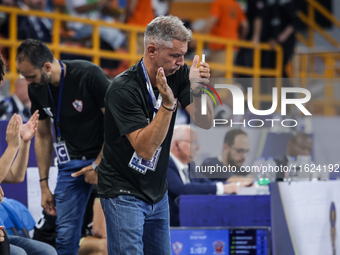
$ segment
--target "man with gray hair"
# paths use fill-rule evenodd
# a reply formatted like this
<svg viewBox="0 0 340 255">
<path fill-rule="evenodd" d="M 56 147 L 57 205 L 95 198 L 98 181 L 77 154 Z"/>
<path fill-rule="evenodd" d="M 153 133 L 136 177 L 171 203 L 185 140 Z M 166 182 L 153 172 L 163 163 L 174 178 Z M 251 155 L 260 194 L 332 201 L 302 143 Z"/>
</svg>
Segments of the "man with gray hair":
<svg viewBox="0 0 340 255">
<path fill-rule="evenodd" d="M 204 128 L 211 128 L 213 120 L 212 102 L 208 101 L 207 114 L 200 118 L 201 103 L 198 80 L 206 80 L 211 76 L 208 63 L 201 62 L 198 68 L 199 56 L 195 55 L 191 69 L 184 62 L 184 55 L 187 50 L 187 43 L 191 38 L 192 34 L 177 17 L 169 16 L 159 16 L 149 23 L 146 29 L 144 38 L 145 46 L 143 59 L 138 63 L 125 72 L 116 77 L 107 91 L 105 99 L 106 110 L 104 119 L 105 143 L 102 161 L 98 167 L 98 185 L 99 193 L 106 220 L 108 250 L 108 254 L 158 254 L 166 255 L 171 254 L 169 222 L 169 210 L 166 179 L 171 139 L 175 120 L 178 100 L 183 108 L 187 110 L 196 124 Z M 190 92 L 194 96 L 190 105 Z"/>
</svg>

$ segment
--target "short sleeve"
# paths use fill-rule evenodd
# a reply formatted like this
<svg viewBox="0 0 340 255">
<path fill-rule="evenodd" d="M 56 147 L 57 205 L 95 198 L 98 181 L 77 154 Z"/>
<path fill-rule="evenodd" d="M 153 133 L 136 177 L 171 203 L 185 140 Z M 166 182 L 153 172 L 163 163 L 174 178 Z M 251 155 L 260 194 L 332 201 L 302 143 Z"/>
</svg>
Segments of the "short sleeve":
<svg viewBox="0 0 340 255">
<path fill-rule="evenodd" d="M 43 120 L 47 118 L 48 116 L 44 110 L 40 107 L 39 106 L 38 100 L 33 95 L 33 94 L 29 88 L 28 92 L 31 103 L 31 107 L 30 112 L 31 110 L 31 116 L 37 110 L 39 110 L 39 120 Z M 29 85 L 32 86 L 34 85 Z"/>
<path fill-rule="evenodd" d="M 98 104 L 99 108 L 104 108 L 105 106 L 104 100 L 105 94 L 107 89 L 110 84 L 110 80 L 101 68 L 95 65 L 91 68 L 91 80 L 89 84 L 89 90 L 91 94 L 92 94 L 94 98 L 96 103 Z"/>
<path fill-rule="evenodd" d="M 178 99 L 181 104 L 182 108 L 185 109 L 190 103 L 190 85 L 189 74 L 190 70 L 189 67 L 185 66 L 184 70 L 184 74 L 180 76 L 183 77 L 185 77 L 181 84 L 179 88 L 179 92 Z"/>
<path fill-rule="evenodd" d="M 132 91 L 125 89 L 112 89 L 107 92 L 105 100 L 107 109 L 111 114 L 116 123 L 120 136 L 123 136 L 148 125 L 148 120 L 142 108 L 142 96 L 137 93 L 137 91 Z"/>
<path fill-rule="evenodd" d="M 220 18 L 221 16 L 221 10 L 222 10 L 219 3 L 219 0 L 215 0 L 212 4 L 211 6 L 210 15 L 216 17 L 216 18 Z"/>
</svg>

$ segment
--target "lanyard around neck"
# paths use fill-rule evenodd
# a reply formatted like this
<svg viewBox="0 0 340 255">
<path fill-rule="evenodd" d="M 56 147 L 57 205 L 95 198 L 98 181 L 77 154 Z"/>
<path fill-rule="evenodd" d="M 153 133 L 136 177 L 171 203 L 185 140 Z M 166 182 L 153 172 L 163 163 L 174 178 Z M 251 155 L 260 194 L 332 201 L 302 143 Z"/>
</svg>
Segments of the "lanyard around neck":
<svg viewBox="0 0 340 255">
<path fill-rule="evenodd" d="M 158 112 L 157 105 L 157 101 L 154 94 L 151 83 L 150 81 L 145 67 L 144 60 L 143 61 L 142 59 L 141 64 L 146 81 L 146 85 L 148 92 L 148 101 L 150 106 L 156 114 Z M 159 99 L 162 100 L 160 95 L 159 94 Z M 160 106 L 161 102 L 160 100 L 160 105 L 159 103 Z"/>
<path fill-rule="evenodd" d="M 60 122 L 60 112 L 62 99 L 64 80 L 64 66 L 63 64 L 59 59 L 59 63 L 61 67 L 61 72 L 60 81 L 59 92 L 58 103 L 56 113 L 56 120 L 57 138 L 58 142 L 61 141 Z M 53 106 L 55 107 L 54 101 L 53 98 L 50 87 L 50 84 L 48 87 L 49 91 Z"/>
</svg>

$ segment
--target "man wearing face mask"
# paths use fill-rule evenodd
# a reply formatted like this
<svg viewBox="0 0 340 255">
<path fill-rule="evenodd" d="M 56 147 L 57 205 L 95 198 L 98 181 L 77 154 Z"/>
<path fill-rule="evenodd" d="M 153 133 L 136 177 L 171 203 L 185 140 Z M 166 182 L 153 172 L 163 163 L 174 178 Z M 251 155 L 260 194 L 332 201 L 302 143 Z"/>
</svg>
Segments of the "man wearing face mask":
<svg viewBox="0 0 340 255">
<path fill-rule="evenodd" d="M 57 215 L 57 237 L 56 241 L 58 254 L 77 254 L 80 242 L 82 221 L 87 201 L 91 191 L 91 183 L 97 183 L 97 173 L 93 170 L 101 160 L 102 148 L 104 136 L 103 132 L 104 96 L 110 81 L 100 67 L 86 61 L 76 60 L 62 62 L 54 58 L 53 54 L 45 44 L 37 40 L 27 39 L 19 46 L 16 59 L 17 67 L 22 76 L 24 76 L 29 85 L 29 94 L 32 104 L 31 111 L 39 110 L 40 115 L 38 128 L 35 141 L 35 149 L 40 176 L 40 182 L 42 194 L 42 206 L 48 214 Z M 58 182 L 53 196 L 48 186 L 49 169 L 51 162 L 52 149 L 54 146 L 58 159 Z M 56 134 L 56 141 L 54 144 L 51 129 L 51 121 L 53 117 Z"/>
</svg>

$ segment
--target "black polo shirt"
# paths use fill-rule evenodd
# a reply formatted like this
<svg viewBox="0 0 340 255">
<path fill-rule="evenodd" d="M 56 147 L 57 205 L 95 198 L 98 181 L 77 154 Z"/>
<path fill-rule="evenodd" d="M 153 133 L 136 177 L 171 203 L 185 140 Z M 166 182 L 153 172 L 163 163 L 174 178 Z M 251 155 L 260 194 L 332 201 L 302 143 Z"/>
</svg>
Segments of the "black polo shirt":
<svg viewBox="0 0 340 255">
<path fill-rule="evenodd" d="M 98 169 L 98 192 L 101 197 L 108 198 L 112 198 L 121 195 L 132 195 L 137 197 L 146 202 L 153 203 L 159 202 L 163 197 L 167 189 L 167 182 L 166 180 L 169 157 L 170 144 L 172 136 L 176 113 L 173 113 L 168 133 L 161 146 L 162 148 L 155 171 L 148 170 L 145 174 L 143 174 L 134 169 L 129 167 L 129 163 L 134 153 L 134 149 L 125 135 L 130 133 L 138 129 L 145 127 L 152 121 L 154 112 L 149 105 L 148 100 L 148 92 L 146 86 L 146 80 L 144 76 L 140 62 L 128 70 L 115 78 L 107 91 L 105 98 L 105 106 L 106 110 L 104 119 L 105 141 L 103 157 Z M 181 104 L 183 108 L 190 104 L 190 93 L 189 68 L 185 65 L 175 73 L 167 78 L 168 85 L 172 90 L 175 96 Z M 159 93 L 156 87 L 154 90 L 157 99 Z"/>
<path fill-rule="evenodd" d="M 70 61 L 63 61 L 66 65 L 66 75 L 64 81 L 63 91 L 60 115 L 60 127 L 62 140 L 66 142 L 69 154 L 71 158 L 78 158 L 84 156 L 91 158 L 96 157 L 100 151 L 103 143 L 103 114 L 100 109 L 104 107 L 104 99 L 105 93 L 110 83 L 110 81 L 101 68 L 91 62 L 79 60 L 74 60 Z M 52 116 L 56 129 L 56 112 L 59 95 L 59 87 L 50 86 L 41 86 L 34 84 L 29 84 L 29 96 L 32 103 L 31 113 L 38 109 L 40 115 L 39 119 L 42 120 Z M 48 87 L 50 88 L 53 100 L 51 98 Z"/>
</svg>

